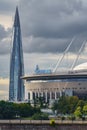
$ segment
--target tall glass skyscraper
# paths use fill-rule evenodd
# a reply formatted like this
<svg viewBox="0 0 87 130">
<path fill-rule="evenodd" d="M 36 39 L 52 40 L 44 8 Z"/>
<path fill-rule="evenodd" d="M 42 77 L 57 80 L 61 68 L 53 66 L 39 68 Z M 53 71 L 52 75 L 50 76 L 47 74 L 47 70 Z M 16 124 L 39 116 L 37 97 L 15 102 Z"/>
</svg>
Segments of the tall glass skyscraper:
<svg viewBox="0 0 87 130">
<path fill-rule="evenodd" d="M 20 20 L 19 16 L 18 7 L 16 7 L 16 10 L 14 22 L 13 38 L 13 45 L 11 54 L 10 65 L 10 77 L 9 92 L 9 100 L 12 101 L 23 101 L 24 99 L 24 95 L 25 91 L 24 86 L 24 82 L 20 77 L 24 75 L 24 66 L 23 57 L 22 42 L 21 33 Z"/>
</svg>

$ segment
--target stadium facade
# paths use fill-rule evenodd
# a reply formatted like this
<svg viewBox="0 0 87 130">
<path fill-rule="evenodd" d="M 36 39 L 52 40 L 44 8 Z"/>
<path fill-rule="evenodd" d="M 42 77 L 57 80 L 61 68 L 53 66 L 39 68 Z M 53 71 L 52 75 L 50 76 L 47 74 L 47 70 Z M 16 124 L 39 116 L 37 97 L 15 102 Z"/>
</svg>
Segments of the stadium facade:
<svg viewBox="0 0 87 130">
<path fill-rule="evenodd" d="M 71 71 L 58 73 L 50 73 L 46 74 L 48 73 L 41 74 L 43 73 L 36 73 L 32 75 L 26 76 L 23 77 L 24 80 L 26 80 L 25 85 L 27 89 L 28 93 L 28 100 L 32 103 L 34 102 L 34 98 L 35 99 L 38 97 L 43 97 L 45 100 L 45 102 L 49 102 L 50 103 L 54 102 L 54 100 L 58 100 L 59 98 L 60 97 L 64 95 L 73 96 L 77 96 L 82 99 L 83 99 L 87 98 L 87 67 L 84 69 L 84 64 L 80 65 L 76 67 Z M 87 66 L 87 63 L 86 64 L 85 66 Z M 39 72 L 41 70 L 37 71 Z"/>
<path fill-rule="evenodd" d="M 17 6 L 16 10 L 14 22 L 13 42 L 13 46 L 11 54 L 10 65 L 10 77 L 9 92 L 9 100 L 12 101 L 23 101 L 24 99 L 24 92 L 25 94 L 24 86 L 24 82 L 20 77 L 24 75 L 24 70 L 23 55 L 22 45 L 21 32 L 20 22 L 18 8 Z"/>
</svg>

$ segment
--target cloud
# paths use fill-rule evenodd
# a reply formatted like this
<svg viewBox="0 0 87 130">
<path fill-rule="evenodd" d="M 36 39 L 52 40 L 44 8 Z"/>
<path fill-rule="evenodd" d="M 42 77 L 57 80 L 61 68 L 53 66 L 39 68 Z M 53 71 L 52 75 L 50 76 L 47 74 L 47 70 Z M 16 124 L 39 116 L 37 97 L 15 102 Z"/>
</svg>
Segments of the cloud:
<svg viewBox="0 0 87 130">
<path fill-rule="evenodd" d="M 17 7 L 19 0 L 14 0 L 16 1 L 12 0 L 0 0 L 0 13 L 10 15 L 8 14 L 12 14 L 12 11 L 13 13 L 16 5 Z"/>
<path fill-rule="evenodd" d="M 0 55 L 0 77 L 6 78 L 9 77 L 9 73 L 10 63 L 10 55 L 6 55 L 8 54 L 4 55 Z"/>
<path fill-rule="evenodd" d="M 69 1 L 69 0 L 62 1 L 56 0 L 52 1 L 46 0 L 39 1 L 41 0 L 34 1 L 36 0 L 29 0 L 31 1 L 26 0 L 26 2 L 23 0 L 21 2 L 21 11 L 20 11 L 23 18 L 22 20 L 23 26 L 23 31 L 26 36 L 32 35 L 36 37 L 42 37 L 49 38 L 47 37 L 55 38 L 67 36 L 67 38 L 69 34 L 69 37 L 73 30 L 75 34 L 76 30 L 75 25 L 77 25 L 78 21 L 82 16 L 80 16 L 81 9 L 83 9 L 82 7 L 82 3 L 81 1 L 73 0 Z M 26 3 L 27 1 L 27 6 L 25 6 L 24 2 Z M 77 32 L 78 30 L 78 25 L 77 27 Z M 73 35 L 72 33 L 71 37 Z M 77 15 L 78 12 L 78 17 Z M 73 29 L 72 27 L 73 25 Z M 79 22 L 80 24 L 80 21 Z"/>
<path fill-rule="evenodd" d="M 87 39 L 86 37 L 87 35 L 87 16 L 86 18 L 87 7 L 86 0 L 66 0 L 62 1 L 58 0 L 33 0 L 18 0 L 14 1 L 10 0 L 4 1 L 6 0 L 1 0 L 0 2 L 3 8 L 0 9 L 0 12 L 5 15 L 9 15 L 12 17 L 14 17 L 16 5 L 17 3 L 19 6 L 19 11 L 21 24 L 22 32 L 23 45 L 23 49 L 25 53 L 55 53 L 57 52 L 62 53 L 72 38 L 75 36 L 79 39 L 81 36 L 82 34 L 83 39 Z M 4 38 L 1 41 L 1 46 L 4 44 L 9 46 L 10 41 L 8 41 L 9 38 L 10 40 L 9 32 L 4 29 L 2 25 L 0 27 L 1 33 L 2 31 L 0 38 Z M 5 49 L 1 47 L 1 48 L 0 54 L 9 53 L 9 48 L 7 47 L 5 47 Z M 78 40 L 76 41 L 74 41 L 76 46 L 76 48 L 80 47 L 83 41 L 78 42 Z M 75 52 L 74 51 L 73 47 L 70 51 L 73 52 Z M 83 34 L 85 34 L 85 38 L 84 36 Z M 10 15 L 9 13 L 10 11 Z"/>
<path fill-rule="evenodd" d="M 7 30 L 5 30 L 4 26 L 0 25 L 0 39 L 2 39 L 6 37 L 7 37 Z"/>
<path fill-rule="evenodd" d="M 6 39 L 1 40 L 0 43 L 0 55 L 9 54 L 11 51 L 11 39 L 6 38 Z"/>
<path fill-rule="evenodd" d="M 63 0 L 65 1 L 56 0 L 52 1 L 52 0 L 48 1 L 50 0 L 21 0 L 19 6 L 21 20 L 22 30 L 24 51 L 26 52 L 33 53 L 31 52 L 44 53 L 50 52 L 54 53 L 57 52 L 57 48 L 59 52 L 62 52 L 65 45 L 66 48 L 66 41 L 67 41 L 71 40 L 73 36 L 77 36 L 83 34 L 85 31 L 86 37 L 87 35 L 87 16 L 86 18 L 87 7 L 85 3 L 87 1 L 77 0 Z M 31 37 L 33 38 L 31 42 L 30 40 L 30 36 Z M 81 44 L 80 42 L 80 44 L 79 47 Z M 25 4 L 26 3 L 28 4 Z M 26 40 L 27 39 L 29 40 Z"/>
<path fill-rule="evenodd" d="M 7 78 L 2 79 L 4 78 L 0 78 L 0 100 L 4 100 L 2 99 L 7 100 L 8 99 L 8 95 L 9 93 L 8 88 L 9 90 L 8 86 L 9 88 L 9 79 Z"/>
<path fill-rule="evenodd" d="M 7 30 L 4 28 L 5 27 L 0 24 L 0 54 L 5 54 L 10 53 L 11 43 L 11 34 L 10 36 L 11 32 L 11 29 L 9 27 Z"/>
<path fill-rule="evenodd" d="M 24 51 L 28 53 L 28 52 L 31 53 L 39 53 L 37 52 L 41 53 L 56 52 L 57 52 L 60 51 L 58 52 L 64 51 L 65 47 L 66 47 L 65 42 L 66 44 L 70 42 L 69 40 L 65 39 L 57 39 L 49 38 L 35 37 L 31 36 L 29 37 L 24 39 L 23 44 L 25 41 L 25 44 L 23 45 Z"/>
<path fill-rule="evenodd" d="M 9 79 L 8 78 L 2 79 L 4 78 L 0 78 L 0 85 L 5 85 L 6 86 L 7 85 L 8 87 L 9 83 Z"/>
</svg>

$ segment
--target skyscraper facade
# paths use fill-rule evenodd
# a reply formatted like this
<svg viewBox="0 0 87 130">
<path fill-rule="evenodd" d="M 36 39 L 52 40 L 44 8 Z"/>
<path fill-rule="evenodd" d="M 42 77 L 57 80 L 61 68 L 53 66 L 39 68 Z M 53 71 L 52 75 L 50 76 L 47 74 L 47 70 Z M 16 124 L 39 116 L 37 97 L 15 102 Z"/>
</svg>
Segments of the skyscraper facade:
<svg viewBox="0 0 87 130">
<path fill-rule="evenodd" d="M 24 66 L 23 57 L 22 42 L 21 33 L 20 20 L 19 16 L 18 7 L 16 7 L 15 17 L 14 21 L 13 32 L 13 45 L 11 54 L 10 65 L 10 76 L 9 91 L 9 100 L 12 101 L 23 101 L 24 99 L 24 92 L 25 94 L 24 90 L 25 92 L 24 87 L 24 82 L 20 77 L 24 75 Z"/>
</svg>

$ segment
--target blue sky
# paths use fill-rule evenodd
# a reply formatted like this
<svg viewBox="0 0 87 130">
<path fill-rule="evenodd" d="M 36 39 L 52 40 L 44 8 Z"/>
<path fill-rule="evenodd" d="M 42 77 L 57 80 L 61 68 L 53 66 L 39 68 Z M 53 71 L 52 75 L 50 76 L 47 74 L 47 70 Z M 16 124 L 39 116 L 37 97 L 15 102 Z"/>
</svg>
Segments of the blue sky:
<svg viewBox="0 0 87 130">
<path fill-rule="evenodd" d="M 57 62 L 57 61 L 62 54 L 66 47 L 74 36 L 76 37 L 72 47 L 71 47 L 62 64 L 64 64 L 63 68 L 68 66 L 69 68 L 69 64 L 72 64 L 81 45 L 84 40 L 87 40 L 87 1 L 85 0 L 13 0 L 0 0 L 0 99 L 7 99 L 8 97 L 9 83 L 9 71 L 10 55 L 12 44 L 12 32 L 14 17 L 16 7 L 18 4 L 19 10 L 22 33 L 22 41 L 24 54 L 24 58 L 25 74 L 26 75 L 33 73 L 36 65 L 38 64 L 42 69 L 54 68 Z M 82 57 L 81 57 L 79 62 L 78 63 L 87 61 L 86 56 L 87 47 L 85 45 L 85 47 L 82 52 Z"/>
</svg>

